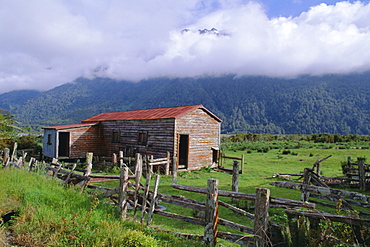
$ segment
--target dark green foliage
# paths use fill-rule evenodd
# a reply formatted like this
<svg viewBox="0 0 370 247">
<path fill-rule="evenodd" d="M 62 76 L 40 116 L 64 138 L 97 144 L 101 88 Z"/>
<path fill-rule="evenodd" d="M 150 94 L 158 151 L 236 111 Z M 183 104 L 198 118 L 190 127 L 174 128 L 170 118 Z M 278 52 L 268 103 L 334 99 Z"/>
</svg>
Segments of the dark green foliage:
<svg viewBox="0 0 370 247">
<path fill-rule="evenodd" d="M 9 146 L 10 142 L 11 144 L 12 137 L 14 137 L 16 133 L 15 130 L 19 127 L 15 126 L 16 119 L 13 118 L 15 117 L 9 113 L 11 112 L 1 109 L 0 110 L 0 149 L 2 149 Z"/>
<path fill-rule="evenodd" d="M 297 133 L 308 134 L 319 133 L 344 134 L 355 134 L 370 135 L 370 100 L 369 73 L 346 75 L 331 75 L 319 77 L 301 77 L 294 79 L 285 79 L 261 77 L 236 77 L 232 75 L 214 78 L 215 77 L 171 79 L 163 78 L 147 80 L 136 83 L 99 78 L 93 80 L 79 79 L 74 82 L 57 87 L 49 91 L 38 94 L 34 92 L 22 97 L 27 93 L 23 91 L 16 94 L 6 94 L 0 95 L 0 107 L 12 111 L 20 121 L 26 124 L 54 125 L 75 123 L 102 112 L 140 109 L 195 104 L 202 104 L 223 120 L 222 127 L 223 133 L 239 133 L 244 132 L 282 134 L 292 134 Z M 317 142 L 329 142 L 333 143 L 342 141 L 339 136 L 324 134 L 320 136 L 311 136 Z M 17 101 L 14 97 L 24 100 Z M 245 138 L 253 138 L 253 135 Z"/>
<path fill-rule="evenodd" d="M 317 147 L 323 149 L 330 149 L 334 147 L 332 143 L 333 137 L 338 138 L 339 141 L 334 142 L 336 148 L 341 149 L 357 148 L 362 149 L 369 149 L 370 136 L 362 135 L 345 135 L 333 134 L 335 135 L 324 133 L 325 134 L 302 135 L 282 135 L 260 134 L 253 134 L 253 137 L 249 134 L 239 134 L 221 138 L 221 142 L 224 150 L 232 150 L 236 151 L 239 150 L 243 151 L 247 150 L 247 153 L 251 153 L 251 150 L 265 153 L 273 149 L 280 149 L 282 155 L 298 155 L 297 152 L 292 151 L 292 149 L 309 148 Z M 309 155 L 313 157 L 313 154 Z"/>
</svg>

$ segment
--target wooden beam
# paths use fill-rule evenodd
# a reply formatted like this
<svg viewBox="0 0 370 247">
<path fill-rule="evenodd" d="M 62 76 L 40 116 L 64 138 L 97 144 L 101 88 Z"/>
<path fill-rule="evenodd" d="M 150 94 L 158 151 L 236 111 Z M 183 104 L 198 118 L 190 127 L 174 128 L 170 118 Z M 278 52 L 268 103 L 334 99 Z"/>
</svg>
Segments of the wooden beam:
<svg viewBox="0 0 370 247">
<path fill-rule="evenodd" d="M 287 199 L 284 198 L 270 197 L 270 203 L 274 203 L 293 207 L 301 207 L 313 209 L 315 208 L 315 204 L 309 203 L 304 203 L 304 202 Z M 256 195 L 254 194 L 249 194 L 238 192 L 219 190 L 219 196 L 232 197 L 240 199 L 255 201 Z M 207 194 L 207 189 L 198 187 L 188 186 L 176 184 L 173 184 L 172 187 L 181 190 L 200 193 Z"/>
</svg>

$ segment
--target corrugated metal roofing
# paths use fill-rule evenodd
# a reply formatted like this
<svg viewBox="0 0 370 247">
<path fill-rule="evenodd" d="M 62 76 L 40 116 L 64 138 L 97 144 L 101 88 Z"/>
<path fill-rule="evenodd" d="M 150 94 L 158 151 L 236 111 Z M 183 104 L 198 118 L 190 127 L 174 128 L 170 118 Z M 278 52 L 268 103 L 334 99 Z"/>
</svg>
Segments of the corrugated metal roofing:
<svg viewBox="0 0 370 247">
<path fill-rule="evenodd" d="M 92 122 L 94 123 L 89 123 L 75 124 L 65 125 L 53 126 L 43 127 L 43 129 L 54 129 L 59 130 L 64 129 L 79 128 L 84 127 L 93 126 L 98 124 L 98 122 Z"/>
<path fill-rule="evenodd" d="M 200 108 L 202 109 L 218 121 L 221 122 L 219 118 L 208 110 L 202 105 L 192 105 L 188 106 L 182 106 L 174 107 L 160 108 L 137 110 L 127 111 L 102 113 L 84 120 L 83 119 L 82 123 L 95 122 L 105 121 L 124 120 L 142 120 L 157 119 L 161 119 L 178 118 L 187 114 L 188 113 Z"/>
</svg>

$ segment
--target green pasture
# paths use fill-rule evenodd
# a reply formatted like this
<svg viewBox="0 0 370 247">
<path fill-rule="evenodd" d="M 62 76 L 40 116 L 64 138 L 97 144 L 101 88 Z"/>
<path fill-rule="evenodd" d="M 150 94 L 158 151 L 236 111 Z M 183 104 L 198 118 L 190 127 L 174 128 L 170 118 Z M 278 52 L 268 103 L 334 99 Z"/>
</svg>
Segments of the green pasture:
<svg viewBox="0 0 370 247">
<path fill-rule="evenodd" d="M 107 243 L 114 247 L 121 241 L 134 241 L 137 237 L 147 241 L 147 245 L 131 245 L 135 246 L 194 246 L 195 242 L 183 241 L 168 234 L 145 227 L 133 222 L 132 213 L 129 209 L 129 220 L 121 223 L 115 207 L 109 204 L 109 199 L 103 199 L 93 194 L 97 192 L 90 190 L 85 194 L 73 188 L 65 188 L 55 180 L 49 179 L 44 179 L 44 175 L 29 173 L 25 171 L 3 169 L 0 173 L 0 211 L 16 210 L 20 215 L 12 226 L 12 230 L 25 238 L 25 242 L 39 243 L 34 246 L 44 246 L 47 241 L 57 246 L 84 244 L 96 244 L 92 246 L 103 246 Z M 223 143 L 223 151 L 226 156 L 239 158 L 244 154 L 244 173 L 239 175 L 239 192 L 254 194 L 257 187 L 270 188 L 271 196 L 291 199 L 300 201 L 301 193 L 298 191 L 274 187 L 270 183 L 281 179 L 272 177 L 278 173 L 300 173 L 307 167 L 311 168 L 316 161 L 323 159 L 330 155 L 331 157 L 321 162 L 321 175 L 329 177 L 336 177 L 343 176 L 341 166 L 350 156 L 354 162 L 358 157 L 369 158 L 370 151 L 368 142 L 330 144 L 295 141 L 249 142 L 247 143 Z M 206 188 L 208 178 L 219 179 L 219 190 L 231 190 L 232 175 L 227 173 L 205 167 L 198 171 L 179 171 L 177 180 L 177 184 Z M 203 235 L 204 227 L 183 222 L 158 215 L 154 215 L 152 225 L 167 229 L 176 232 Z M 160 175 L 159 193 L 182 196 L 204 202 L 207 195 L 177 190 L 172 187 L 172 176 Z M 219 207 L 219 217 L 241 224 L 253 227 L 253 222 L 245 217 L 238 215 L 223 207 Z M 166 211 L 188 216 L 194 216 L 200 213 L 194 210 L 160 202 Z M 230 198 L 220 197 L 219 200 L 239 207 L 253 213 L 254 202 L 240 200 L 236 203 L 232 203 Z M 280 224 L 287 224 L 287 218 L 281 209 L 270 209 L 270 219 Z M 119 182 L 115 181 L 94 183 L 96 185 L 112 188 L 117 187 Z M 232 168 L 233 159 L 225 159 L 221 161 L 223 167 Z M 220 231 L 244 234 L 222 226 L 219 226 Z M 325 208 L 317 205 L 318 210 L 334 213 L 335 209 Z M 220 245 L 233 246 L 228 242 L 219 240 Z M 1 236 L 5 228 L 0 226 L 0 245 Z M 154 183 L 154 175 L 151 181 L 151 187 Z M 119 169 L 113 169 L 115 175 Z M 144 176 L 140 182 L 145 183 Z M 361 192 L 369 196 L 369 192 Z"/>
<path fill-rule="evenodd" d="M 239 192 L 254 194 L 258 186 L 271 189 L 271 196 L 291 199 L 300 201 L 301 193 L 298 191 L 274 187 L 268 184 L 281 179 L 273 178 L 273 174 L 282 173 L 300 173 L 307 167 L 312 168 L 314 163 L 319 159 L 323 159 L 331 154 L 331 157 L 321 162 L 321 166 L 322 175 L 333 177 L 343 176 L 341 166 L 342 162 L 346 162 L 349 156 L 356 162 L 358 156 L 367 158 L 370 153 L 370 149 L 340 149 L 335 147 L 329 148 L 315 147 L 307 148 L 309 147 L 290 149 L 290 153 L 285 151 L 288 149 L 271 149 L 267 152 L 260 152 L 257 150 L 226 150 L 224 155 L 239 158 L 244 154 L 244 173 L 239 175 Z M 232 175 L 207 168 L 205 168 L 199 171 L 185 172 L 179 172 L 177 182 L 179 184 L 206 188 L 208 178 L 214 178 L 219 180 L 219 190 L 231 190 L 232 179 Z M 186 223 L 181 221 L 171 219 L 158 215 L 154 215 L 153 224 L 177 232 L 197 234 L 203 234 L 204 227 Z M 180 195 L 203 202 L 206 200 L 206 195 L 172 189 L 172 176 L 167 176 L 161 175 L 159 189 L 159 193 L 175 195 Z M 219 217 L 241 224 L 253 227 L 253 222 L 220 206 Z M 172 205 L 171 204 L 161 203 L 161 205 L 165 206 L 167 211 L 188 216 L 193 216 L 199 213 L 194 210 Z M 281 209 L 270 209 L 270 215 L 272 220 L 281 224 L 286 224 L 287 220 L 285 215 Z M 254 203 L 250 201 L 240 201 L 235 205 L 254 213 L 249 209 Z M 226 159 L 222 161 L 224 166 L 232 168 L 233 159 Z M 218 226 L 220 231 L 238 233 L 242 233 L 222 226 Z M 326 208 L 319 206 L 316 208 L 327 212 L 334 213 L 335 209 Z M 117 186 L 117 182 L 110 182 L 110 184 L 105 183 L 100 185 L 105 186 L 113 187 Z M 224 202 L 232 204 L 231 198 L 219 198 Z M 231 244 L 219 240 L 228 246 Z"/>
</svg>

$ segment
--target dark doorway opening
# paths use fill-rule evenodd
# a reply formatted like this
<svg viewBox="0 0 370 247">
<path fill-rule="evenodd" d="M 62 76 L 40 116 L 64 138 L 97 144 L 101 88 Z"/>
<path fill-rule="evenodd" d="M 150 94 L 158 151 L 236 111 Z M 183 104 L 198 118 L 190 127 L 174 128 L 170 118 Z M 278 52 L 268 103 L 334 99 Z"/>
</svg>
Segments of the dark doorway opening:
<svg viewBox="0 0 370 247">
<path fill-rule="evenodd" d="M 212 148 L 212 163 L 214 164 L 218 164 L 219 160 L 219 157 L 220 153 L 218 148 Z"/>
<path fill-rule="evenodd" d="M 179 168 L 182 169 L 187 169 L 188 167 L 188 163 L 189 145 L 189 135 L 180 135 L 179 140 Z"/>
<path fill-rule="evenodd" d="M 70 133 L 68 132 L 60 132 L 59 134 L 59 138 L 58 155 L 59 157 L 63 156 L 64 157 L 69 157 L 69 151 Z"/>
</svg>

